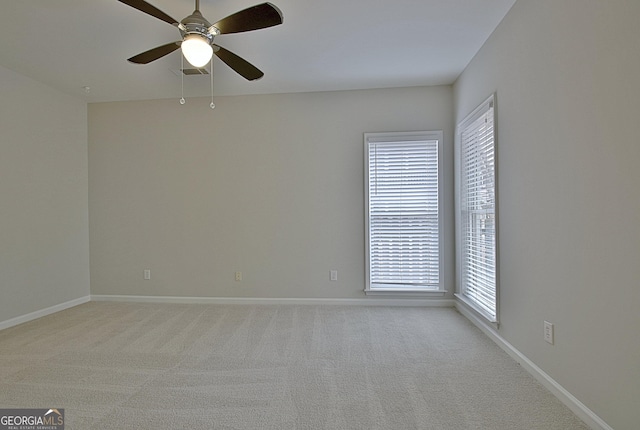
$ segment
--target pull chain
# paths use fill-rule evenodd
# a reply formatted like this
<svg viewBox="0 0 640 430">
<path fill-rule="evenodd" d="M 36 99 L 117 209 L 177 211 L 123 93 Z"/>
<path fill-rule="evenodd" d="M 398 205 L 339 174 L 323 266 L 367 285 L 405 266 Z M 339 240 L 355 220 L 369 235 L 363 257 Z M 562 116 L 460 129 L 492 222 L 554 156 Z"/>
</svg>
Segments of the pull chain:
<svg viewBox="0 0 640 430">
<path fill-rule="evenodd" d="M 184 98 L 184 57 L 185 56 L 181 55 L 181 71 L 180 69 L 181 75 L 181 92 L 180 105 L 184 105 L 186 102 Z"/>
<path fill-rule="evenodd" d="M 215 108 L 214 97 L 214 74 L 213 61 L 213 57 L 212 55 L 210 65 L 211 85 L 211 99 L 210 108 L 213 109 Z"/>
</svg>

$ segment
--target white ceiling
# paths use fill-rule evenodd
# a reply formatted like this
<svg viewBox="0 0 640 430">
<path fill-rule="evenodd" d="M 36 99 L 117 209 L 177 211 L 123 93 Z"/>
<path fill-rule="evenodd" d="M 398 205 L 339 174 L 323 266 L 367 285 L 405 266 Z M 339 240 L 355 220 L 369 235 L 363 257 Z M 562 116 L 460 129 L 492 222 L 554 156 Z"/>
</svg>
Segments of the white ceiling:
<svg viewBox="0 0 640 430">
<path fill-rule="evenodd" d="M 515 2 L 508 0 L 270 0 L 284 13 L 284 24 L 264 30 L 217 36 L 216 43 L 243 57 L 266 73 L 261 80 L 250 82 L 239 76 L 218 59 L 214 60 L 215 95 L 258 94 L 452 84 Z M 125 59 L 154 47 L 180 39 L 178 29 L 115 0 L 12 0 L 0 2 L 0 65 L 91 102 L 168 98 L 181 96 L 181 79 L 175 71 L 181 68 L 180 50 L 147 65 L 131 65 Z M 200 0 L 200 10 L 211 23 L 264 0 Z M 194 10 L 194 0 L 148 0 L 152 4 L 179 21 Z M 184 77 L 184 92 L 186 97 L 210 95 L 210 76 Z"/>
</svg>

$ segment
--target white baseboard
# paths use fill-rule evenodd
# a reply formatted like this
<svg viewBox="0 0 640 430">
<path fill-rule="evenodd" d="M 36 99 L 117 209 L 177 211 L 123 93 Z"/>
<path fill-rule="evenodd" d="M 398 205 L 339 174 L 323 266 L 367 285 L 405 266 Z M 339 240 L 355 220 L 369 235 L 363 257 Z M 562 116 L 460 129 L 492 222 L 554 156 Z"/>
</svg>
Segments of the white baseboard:
<svg viewBox="0 0 640 430">
<path fill-rule="evenodd" d="M 80 298 L 56 305 L 40 310 L 36 311 L 1 322 L 0 323 L 0 330 L 1 330 L 40 318 L 75 306 L 89 302 L 92 298 L 89 296 L 85 296 Z"/>
<path fill-rule="evenodd" d="M 589 426 L 592 430 L 614 430 L 609 425 L 550 376 L 512 345 L 502 337 L 488 324 L 479 318 L 462 303 L 455 300 L 455 306 L 458 311 L 468 319 L 482 331 L 502 349 L 515 360 L 539 382 L 544 386 L 575 414 Z"/>
<path fill-rule="evenodd" d="M 237 304 L 260 305 L 270 304 L 275 305 L 342 305 L 365 306 L 400 306 L 423 307 L 454 307 L 455 302 L 451 299 L 419 299 L 413 298 L 409 299 L 395 298 L 366 298 L 360 299 L 338 298 L 249 298 L 227 297 L 187 297 L 165 296 L 144 296 L 122 295 L 91 295 L 91 301 L 98 301 L 140 302 L 151 303 L 169 303 L 192 304 Z"/>
</svg>

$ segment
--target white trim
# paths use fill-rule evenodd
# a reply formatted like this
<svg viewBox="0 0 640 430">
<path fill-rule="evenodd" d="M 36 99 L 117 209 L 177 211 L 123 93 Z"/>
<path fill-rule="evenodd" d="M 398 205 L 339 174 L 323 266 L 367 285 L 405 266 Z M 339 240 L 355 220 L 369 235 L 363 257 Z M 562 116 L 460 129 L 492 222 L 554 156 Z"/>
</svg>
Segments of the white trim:
<svg viewBox="0 0 640 430">
<path fill-rule="evenodd" d="M 91 296 L 85 296 L 80 298 L 69 301 L 43 309 L 36 311 L 1 322 L 0 323 L 0 330 L 2 330 L 27 322 L 64 310 L 89 302 L 91 300 Z"/>
<path fill-rule="evenodd" d="M 488 314 L 483 312 L 483 310 L 465 296 L 458 293 L 454 293 L 454 298 L 459 301 L 455 303 L 464 305 L 470 311 L 474 313 L 479 317 L 484 318 L 485 322 L 495 325 L 495 328 L 499 328 L 499 321 L 494 317 Z"/>
<path fill-rule="evenodd" d="M 92 295 L 91 300 L 96 301 L 159 303 L 200 304 L 233 304 L 256 305 L 337 305 L 364 306 L 397 306 L 420 307 L 455 307 L 455 302 L 451 299 L 433 299 L 387 298 L 367 298 L 361 299 L 339 298 L 254 298 L 232 297 L 188 297 L 166 296 L 144 296 L 122 295 Z"/>
<path fill-rule="evenodd" d="M 447 292 L 446 290 L 437 290 L 401 289 L 396 288 L 396 289 L 391 288 L 387 289 L 380 289 L 376 288 L 375 290 L 363 290 L 367 296 L 394 296 L 397 298 L 416 298 L 439 297 L 444 297 Z"/>
<path fill-rule="evenodd" d="M 598 430 L 615 430 L 602 419 L 528 358 L 496 332 L 490 325 L 460 302 L 456 301 L 455 308 L 464 316 L 468 319 L 510 356 L 575 414 L 588 425 L 591 429 Z"/>
</svg>

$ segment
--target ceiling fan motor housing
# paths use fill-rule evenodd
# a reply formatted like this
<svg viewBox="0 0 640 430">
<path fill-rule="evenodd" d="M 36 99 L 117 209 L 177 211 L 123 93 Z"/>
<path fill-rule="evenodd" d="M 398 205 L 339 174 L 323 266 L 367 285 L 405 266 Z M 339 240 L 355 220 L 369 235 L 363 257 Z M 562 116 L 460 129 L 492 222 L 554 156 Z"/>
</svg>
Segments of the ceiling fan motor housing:
<svg viewBox="0 0 640 430">
<path fill-rule="evenodd" d="M 178 27 L 183 38 L 183 39 L 190 35 L 198 35 L 205 39 L 211 44 L 213 43 L 213 38 L 221 32 L 216 27 L 212 26 L 210 22 L 205 19 L 199 10 L 195 10 L 192 14 L 182 20 Z"/>
</svg>

